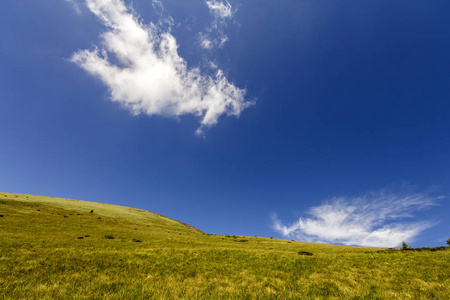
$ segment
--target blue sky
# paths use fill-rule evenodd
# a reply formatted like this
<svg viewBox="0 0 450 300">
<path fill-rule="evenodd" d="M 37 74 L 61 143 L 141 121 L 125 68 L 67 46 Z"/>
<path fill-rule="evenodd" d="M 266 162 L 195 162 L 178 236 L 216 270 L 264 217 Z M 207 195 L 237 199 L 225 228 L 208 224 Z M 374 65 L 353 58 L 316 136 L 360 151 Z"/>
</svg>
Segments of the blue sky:
<svg viewBox="0 0 450 300">
<path fill-rule="evenodd" d="M 449 204 L 450 134 L 450 4 L 446 1 L 333 1 L 311 0 L 298 1 L 154 0 L 23 0 L 0 2 L 0 112 L 0 191 L 64 197 L 136 207 L 156 212 L 192 225 L 208 233 L 274 237 L 340 244 L 395 247 L 405 240 L 412 246 L 442 246 L 450 236 Z"/>
</svg>

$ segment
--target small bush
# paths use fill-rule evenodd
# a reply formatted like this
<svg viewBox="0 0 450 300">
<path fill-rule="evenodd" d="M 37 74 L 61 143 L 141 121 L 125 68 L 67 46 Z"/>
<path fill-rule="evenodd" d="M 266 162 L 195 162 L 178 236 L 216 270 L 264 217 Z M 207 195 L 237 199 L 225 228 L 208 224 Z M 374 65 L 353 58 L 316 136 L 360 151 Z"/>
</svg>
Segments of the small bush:
<svg viewBox="0 0 450 300">
<path fill-rule="evenodd" d="M 110 235 L 105 235 L 104 238 L 109 239 L 114 239 L 114 236 Z"/>
<path fill-rule="evenodd" d="M 407 250 L 408 248 L 408 244 L 404 241 L 402 241 L 402 250 Z"/>
<path fill-rule="evenodd" d="M 4 215 L 0 215 L 0 217 L 4 217 Z"/>
<path fill-rule="evenodd" d="M 449 238 L 446 243 L 450 248 L 450 238 Z"/>
<path fill-rule="evenodd" d="M 133 242 L 142 242 L 142 240 L 137 239 L 133 239 Z"/>
<path fill-rule="evenodd" d="M 98 217 L 99 220 L 103 218 L 99 217 Z"/>
<path fill-rule="evenodd" d="M 297 253 L 300 255 L 312 256 L 313 254 L 313 253 L 305 251 L 301 251 Z"/>
<path fill-rule="evenodd" d="M 376 253 L 380 253 L 389 254 L 395 253 L 396 249 L 392 248 L 389 248 L 385 250 L 380 250 L 376 251 Z M 373 252 L 369 251 L 365 253 L 371 254 Z"/>
<path fill-rule="evenodd" d="M 90 237 L 90 235 L 85 235 L 85 237 Z"/>
<path fill-rule="evenodd" d="M 93 213 L 95 211 L 91 210 L 90 213 Z"/>
<path fill-rule="evenodd" d="M 76 237 L 79 239 L 84 239 L 84 237 Z"/>
</svg>

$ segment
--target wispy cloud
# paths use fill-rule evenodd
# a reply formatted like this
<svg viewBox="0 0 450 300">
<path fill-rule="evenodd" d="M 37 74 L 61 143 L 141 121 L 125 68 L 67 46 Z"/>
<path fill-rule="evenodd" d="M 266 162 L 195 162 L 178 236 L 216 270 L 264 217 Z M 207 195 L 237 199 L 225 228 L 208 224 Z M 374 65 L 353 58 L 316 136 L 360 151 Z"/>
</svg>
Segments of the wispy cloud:
<svg viewBox="0 0 450 300">
<path fill-rule="evenodd" d="M 206 33 L 201 32 L 199 35 L 200 46 L 205 49 L 211 49 L 217 47 L 221 47 L 229 40 L 227 35 L 225 34 L 225 30 L 227 26 L 227 22 L 233 19 L 233 16 L 235 12 L 232 7 L 228 0 L 223 1 L 219 0 L 213 0 L 209 1 L 206 1 L 206 4 L 209 9 L 210 13 L 214 16 L 214 20 L 209 27 L 206 28 Z"/>
<path fill-rule="evenodd" d="M 221 114 L 239 116 L 242 111 L 253 103 L 244 99 L 246 91 L 237 87 L 228 81 L 222 70 L 218 69 L 215 76 L 204 75 L 199 68 L 188 68 L 186 61 L 179 56 L 177 41 L 168 29 L 164 29 L 152 23 L 145 25 L 141 23 L 135 13 L 125 6 L 123 0 L 86 0 L 87 7 L 94 13 L 107 29 L 101 36 L 103 48 L 96 47 L 92 50 L 80 50 L 73 55 L 71 60 L 89 73 L 98 78 L 110 89 L 111 99 L 123 105 L 135 114 L 160 115 L 171 117 L 176 117 L 187 114 L 192 114 L 201 118 L 201 124 L 196 133 L 202 134 L 204 128 L 216 124 Z M 152 1 L 155 6 L 161 7 L 161 1 Z M 108 58 L 112 53 L 113 59 Z"/>
<path fill-rule="evenodd" d="M 402 241 L 410 241 L 422 231 L 431 227 L 435 223 L 426 221 L 412 222 L 406 222 L 406 218 L 412 218 L 414 212 L 420 211 L 435 205 L 438 198 L 431 197 L 424 193 L 408 194 L 399 194 L 382 191 L 355 198 L 334 198 L 320 206 L 312 207 L 309 211 L 309 217 L 300 219 L 289 226 L 283 225 L 276 215 L 272 216 L 273 228 L 285 236 L 305 241 L 376 247 L 395 247 L 400 245 Z"/>
<path fill-rule="evenodd" d="M 224 2 L 216 0 L 211 0 L 213 1 L 206 1 L 207 6 L 214 15 L 216 19 L 221 19 L 232 18 L 233 14 L 232 8 L 231 4 L 227 1 Z"/>
<path fill-rule="evenodd" d="M 76 1 L 78 0 L 65 0 L 66 2 L 71 3 L 72 6 L 77 13 L 77 14 L 81 14 L 81 10 L 78 2 Z"/>
</svg>

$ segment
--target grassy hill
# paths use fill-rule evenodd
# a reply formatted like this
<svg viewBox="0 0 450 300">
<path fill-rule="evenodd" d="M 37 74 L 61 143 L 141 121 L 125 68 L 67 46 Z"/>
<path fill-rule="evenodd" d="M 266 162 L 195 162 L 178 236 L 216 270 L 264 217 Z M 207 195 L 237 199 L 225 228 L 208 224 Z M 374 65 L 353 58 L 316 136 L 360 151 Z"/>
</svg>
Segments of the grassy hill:
<svg viewBox="0 0 450 300">
<path fill-rule="evenodd" d="M 222 236 L 206 234 L 190 226 L 145 210 L 90 202 L 20 194 L 0 193 L 0 299 L 216 299 L 220 298 L 245 299 L 381 299 L 450 299 L 450 251 L 407 251 L 317 244 L 266 238 L 226 235 Z"/>
</svg>

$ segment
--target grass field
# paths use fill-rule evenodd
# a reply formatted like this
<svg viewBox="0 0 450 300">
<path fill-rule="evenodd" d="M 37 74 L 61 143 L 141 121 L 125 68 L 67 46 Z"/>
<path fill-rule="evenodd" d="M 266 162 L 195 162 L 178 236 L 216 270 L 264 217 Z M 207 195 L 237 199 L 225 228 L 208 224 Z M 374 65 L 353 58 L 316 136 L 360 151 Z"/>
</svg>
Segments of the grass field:
<svg viewBox="0 0 450 300">
<path fill-rule="evenodd" d="M 144 210 L 89 202 L 48 197 L 5 193 L 0 193 L 0 299 L 285 299 L 450 299 L 450 251 L 379 251 L 382 249 L 328 245 L 255 237 L 209 235 L 187 225 Z"/>
</svg>

